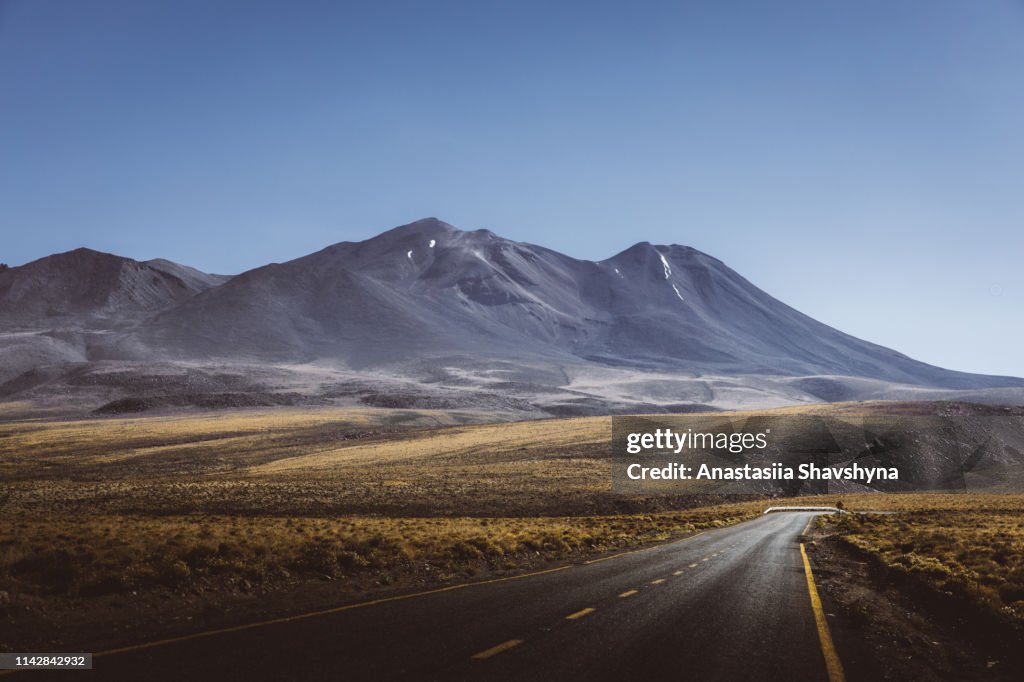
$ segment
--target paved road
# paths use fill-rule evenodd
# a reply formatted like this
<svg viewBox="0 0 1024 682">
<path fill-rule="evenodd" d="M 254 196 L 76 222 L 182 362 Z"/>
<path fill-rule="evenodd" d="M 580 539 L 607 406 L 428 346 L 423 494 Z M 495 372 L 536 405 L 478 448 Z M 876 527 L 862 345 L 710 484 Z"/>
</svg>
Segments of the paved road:
<svg viewBox="0 0 1024 682">
<path fill-rule="evenodd" d="M 544 574 L 446 591 L 288 622 L 96 658 L 92 678 L 107 680 L 388 680 L 392 679 L 585 680 L 827 680 L 826 665 L 813 612 L 798 538 L 814 513 L 777 513 L 651 549 Z M 61 673 L 67 679 L 85 673 Z"/>
</svg>

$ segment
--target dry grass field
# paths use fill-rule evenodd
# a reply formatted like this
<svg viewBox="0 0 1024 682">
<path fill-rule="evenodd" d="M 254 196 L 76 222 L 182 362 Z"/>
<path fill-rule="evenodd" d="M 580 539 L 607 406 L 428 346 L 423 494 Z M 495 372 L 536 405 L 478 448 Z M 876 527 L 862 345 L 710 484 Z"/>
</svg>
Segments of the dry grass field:
<svg viewBox="0 0 1024 682">
<path fill-rule="evenodd" d="M 608 470 L 605 455 L 610 427 L 607 418 L 475 425 L 471 422 L 495 419 L 490 413 L 355 409 L 350 410 L 267 410 L 200 416 L 153 417 L 60 422 L 32 421 L 0 425 L 0 478 L 4 481 L 0 503 L 11 512 L 75 511 L 160 514 L 205 513 L 304 515 L 366 513 L 421 516 L 574 514 L 607 501 Z"/>
<path fill-rule="evenodd" d="M 340 577 L 368 573 L 381 583 L 440 580 L 484 569 L 509 570 L 547 560 L 636 546 L 702 528 L 739 521 L 761 511 L 763 504 L 738 502 L 710 509 L 691 499 L 686 510 L 663 498 L 620 500 L 610 494 L 609 418 L 475 424 L 492 414 L 360 409 L 356 410 L 269 410 L 218 414 L 56 422 L 31 420 L 0 425 L 0 506 L 7 521 L 0 529 L 0 591 L 76 597 L 154 588 L 269 586 L 296 576 Z"/>
<path fill-rule="evenodd" d="M 616 515 L 596 517 L 476 518 L 429 518 L 222 516 L 52 515 L 43 519 L 15 518 L 0 533 L 0 588 L 69 597 L 84 597 L 156 588 L 265 588 L 297 576 L 338 579 L 371 573 L 377 584 L 442 581 L 469 576 L 482 569 L 506 571 L 529 567 L 540 561 L 568 558 L 662 541 L 685 532 L 734 523 L 757 515 L 764 505 L 747 503 L 649 515 Z"/>
<path fill-rule="evenodd" d="M 1024 499 L 1020 496 L 994 495 L 990 496 L 944 496 L 934 499 L 892 500 L 905 512 L 891 515 L 850 515 L 829 519 L 827 525 L 839 533 L 845 542 L 874 557 L 891 572 L 923 582 L 941 592 L 964 598 L 1024 625 Z"/>
<path fill-rule="evenodd" d="M 739 522 L 763 512 L 765 499 L 624 497 L 611 494 L 610 417 L 500 423 L 501 415 L 463 410 L 277 409 L 80 420 L 37 418 L 0 423 L 0 642 L 28 633 L 34 617 L 40 633 L 89 609 L 93 620 L 102 623 L 107 605 L 124 595 L 194 595 L 208 605 L 220 598 L 265 595 L 317 581 L 337 586 L 329 598 L 343 601 L 371 589 L 419 586 L 522 570 L 557 560 L 572 560 L 670 539 L 700 529 Z M 948 569 L 949 576 L 976 584 L 984 595 L 1017 609 L 1021 579 L 1020 495 L 843 495 L 848 509 L 886 509 L 909 514 L 844 521 L 843 532 L 895 565 L 933 577 Z M 874 408 L 858 405 L 811 409 L 847 412 Z"/>
</svg>

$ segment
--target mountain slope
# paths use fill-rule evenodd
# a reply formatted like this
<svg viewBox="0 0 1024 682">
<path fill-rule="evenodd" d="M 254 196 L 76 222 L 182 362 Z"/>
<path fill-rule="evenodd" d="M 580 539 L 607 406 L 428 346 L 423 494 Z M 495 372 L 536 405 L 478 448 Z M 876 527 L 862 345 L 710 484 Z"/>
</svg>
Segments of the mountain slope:
<svg viewBox="0 0 1024 682">
<path fill-rule="evenodd" d="M 127 329 L 156 313 L 186 301 L 200 292 L 223 283 L 228 278 L 204 273 L 166 260 L 143 262 L 83 248 L 53 255 L 16 267 L 0 271 L 0 390 L 6 393 L 52 380 L 58 394 L 62 392 L 65 372 L 70 368 L 100 360 L 146 359 L 153 356 L 145 349 L 119 340 L 119 331 Z"/>
<path fill-rule="evenodd" d="M 506 240 L 486 230 L 462 231 L 435 219 L 424 219 L 359 242 L 342 242 L 289 262 L 269 264 L 227 279 L 160 259 L 142 262 L 80 248 L 0 272 L 0 397 L 63 409 L 119 411 L 179 406 L 352 404 L 436 409 L 482 409 L 523 416 L 691 411 L 712 408 L 749 408 L 837 400 L 956 400 L 1007 404 L 1024 402 L 1023 379 L 965 374 L 930 366 L 823 325 L 766 294 L 715 258 L 688 247 L 641 242 L 601 262 L 579 260 L 542 247 Z"/>
<path fill-rule="evenodd" d="M 176 305 L 209 288 L 223 283 L 227 278 L 207 274 L 164 260 L 143 262 L 83 248 L 53 255 L 0 272 L 0 319 L 5 329 L 21 327 L 34 328 L 78 323 L 90 326 L 107 323 L 115 326 Z"/>
<path fill-rule="evenodd" d="M 241 357 L 277 362 L 340 361 L 354 368 L 391 365 L 455 356 L 546 362 L 584 362 L 701 373 L 800 376 L 838 375 L 949 389 L 1024 386 L 1023 380 L 965 374 L 933 367 L 825 326 L 769 296 L 716 259 L 688 247 L 638 244 L 602 262 L 581 261 L 538 246 L 505 240 L 483 229 L 466 233 L 436 219 L 426 219 L 394 229 L 363 242 L 343 242 L 298 259 L 249 271 L 157 315 L 139 332 L 143 343 L 178 357 Z"/>
<path fill-rule="evenodd" d="M 205 273 L 194 268 L 164 259 L 153 259 L 141 262 L 142 264 L 176 278 L 182 281 L 186 286 L 197 293 L 224 283 L 229 280 L 230 276 Z"/>
</svg>

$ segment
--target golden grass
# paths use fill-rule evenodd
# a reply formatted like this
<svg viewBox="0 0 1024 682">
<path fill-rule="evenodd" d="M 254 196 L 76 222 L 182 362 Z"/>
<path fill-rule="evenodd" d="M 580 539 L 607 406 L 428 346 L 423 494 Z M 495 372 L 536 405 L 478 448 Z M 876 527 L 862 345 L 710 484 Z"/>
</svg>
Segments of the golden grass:
<svg viewBox="0 0 1024 682">
<path fill-rule="evenodd" d="M 425 459 L 445 464 L 487 455 L 487 463 L 534 460 L 582 453 L 604 460 L 611 433 L 611 417 L 542 420 L 494 424 L 501 416 L 470 411 L 400 410 L 365 408 L 277 408 L 159 416 L 66 420 L 34 419 L 0 423 L 0 474 L 9 479 L 131 478 L 177 474 L 213 474 L 228 471 L 249 476 L 316 473 L 321 475 L 363 465 L 421 464 Z M 882 412 L 888 414 L 932 409 L 916 403 L 866 403 L 796 406 L 765 411 L 728 413 L 736 419 L 755 414 L 859 416 Z"/>
<path fill-rule="evenodd" d="M 735 522 L 759 513 L 759 504 L 641 514 L 610 494 L 609 418 L 556 420 L 475 425 L 485 414 L 404 410 L 324 410 L 244 411 L 211 415 L 19 422 L 0 425 L 0 470 L 7 474 L 0 486 L 0 505 L 7 521 L 0 529 L 0 590 L 68 596 L 153 588 L 199 588 L 208 584 L 271 584 L 285 576 L 369 576 L 383 584 L 394 580 L 432 582 L 468 570 L 512 570 L 519 566 L 663 540 L 694 529 Z M 666 502 L 656 498 L 648 506 L 665 510 Z"/>
<path fill-rule="evenodd" d="M 514 515 L 597 513 L 622 510 L 613 503 L 608 485 L 611 464 L 606 457 L 611 424 L 608 418 L 558 420 L 472 425 L 488 415 L 464 412 L 357 409 L 248 411 L 213 415 L 24 422 L 0 424 L 0 503 L 10 512 L 43 513 L 48 511 L 129 512 L 173 514 L 190 512 L 306 515 L 355 513 L 459 515 Z"/>
<path fill-rule="evenodd" d="M 650 515 L 619 515 L 595 517 L 492 518 L 260 517 L 193 515 L 184 516 L 72 515 L 11 519 L 0 530 L 0 589 L 13 593 L 85 596 L 158 587 L 176 588 L 233 584 L 243 580 L 262 585 L 293 576 L 337 578 L 368 574 L 383 584 L 411 575 L 429 583 L 485 569 L 512 570 L 535 562 L 569 558 L 667 540 L 690 531 L 728 525 L 759 515 L 763 504 L 745 503 Z"/>
<path fill-rule="evenodd" d="M 256 455 L 269 451 L 277 453 L 290 440 L 296 448 L 301 448 L 310 439 L 320 435 L 322 440 L 347 434 L 357 434 L 370 430 L 389 432 L 401 429 L 445 426 L 485 419 L 486 415 L 428 410 L 391 410 L 367 408 L 327 408 L 316 410 L 283 409 L 256 410 L 118 419 L 93 419 L 60 421 L 30 420 L 0 424 L 0 452 L 6 466 L 17 472 L 17 466 L 54 460 L 69 465 L 72 475 L 76 466 L 107 463 L 155 454 L 183 452 L 187 454 L 215 447 L 229 454 Z M 293 450 L 285 450 L 283 454 L 294 454 Z"/>
<path fill-rule="evenodd" d="M 875 557 L 890 570 L 922 581 L 940 591 L 964 597 L 1024 624 L 1024 497 L 1019 495 L 959 496 L 901 496 L 893 496 L 891 507 L 903 507 L 903 513 L 888 515 L 848 515 L 829 519 L 828 523 L 851 545 Z"/>
<path fill-rule="evenodd" d="M 269 463 L 252 467 L 248 470 L 255 475 L 275 475 L 288 472 L 329 469 L 347 465 L 414 464 L 423 459 L 454 461 L 477 455 L 490 455 L 486 464 L 492 464 L 497 453 L 531 452 L 557 456 L 562 449 L 569 448 L 576 450 L 583 448 L 599 451 L 604 451 L 611 436 L 610 420 L 606 418 L 580 418 L 576 419 L 519 422 L 504 424 L 471 426 L 424 433 L 408 440 L 376 442 L 364 445 L 355 445 L 323 450 L 310 454 L 278 459 Z"/>
<path fill-rule="evenodd" d="M 943 492 L 926 492 L 924 493 L 877 493 L 826 495 L 819 497 L 819 502 L 835 503 L 842 502 L 845 508 L 855 511 L 933 512 L 1015 512 L 1024 511 L 1024 494 L 949 493 Z"/>
<path fill-rule="evenodd" d="M 944 513 L 986 512 L 971 519 L 977 526 L 1024 508 L 1020 495 L 854 495 L 782 501 L 738 501 L 731 498 L 624 497 L 611 494 L 610 417 L 478 424 L 489 416 L 472 412 L 366 409 L 273 409 L 173 416 L 54 421 L 29 419 L 0 425 L 0 590 L 53 595 L 91 594 L 158 587 L 201 589 L 205 584 L 272 583 L 287 576 L 369 576 L 384 584 L 394 580 L 435 582 L 465 570 L 512 570 L 535 562 L 576 557 L 668 539 L 689 531 L 749 519 L 773 503 L 830 503 L 841 499 L 848 508 Z M 870 411 L 873 406 L 855 405 L 813 409 Z M 878 520 L 880 534 L 894 520 Z"/>
</svg>

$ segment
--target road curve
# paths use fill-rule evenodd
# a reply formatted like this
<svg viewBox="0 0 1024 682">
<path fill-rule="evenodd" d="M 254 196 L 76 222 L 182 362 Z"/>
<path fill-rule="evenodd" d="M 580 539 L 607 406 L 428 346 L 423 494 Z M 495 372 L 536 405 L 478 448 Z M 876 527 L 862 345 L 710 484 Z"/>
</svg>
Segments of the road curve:
<svg viewBox="0 0 1024 682">
<path fill-rule="evenodd" d="M 829 680 L 800 549 L 800 536 L 814 512 L 771 513 L 744 523 L 610 559 L 520 579 L 482 584 L 302 619 L 97 657 L 92 676 L 103 680 L 388 680 L 392 679 L 431 680 Z"/>
</svg>

